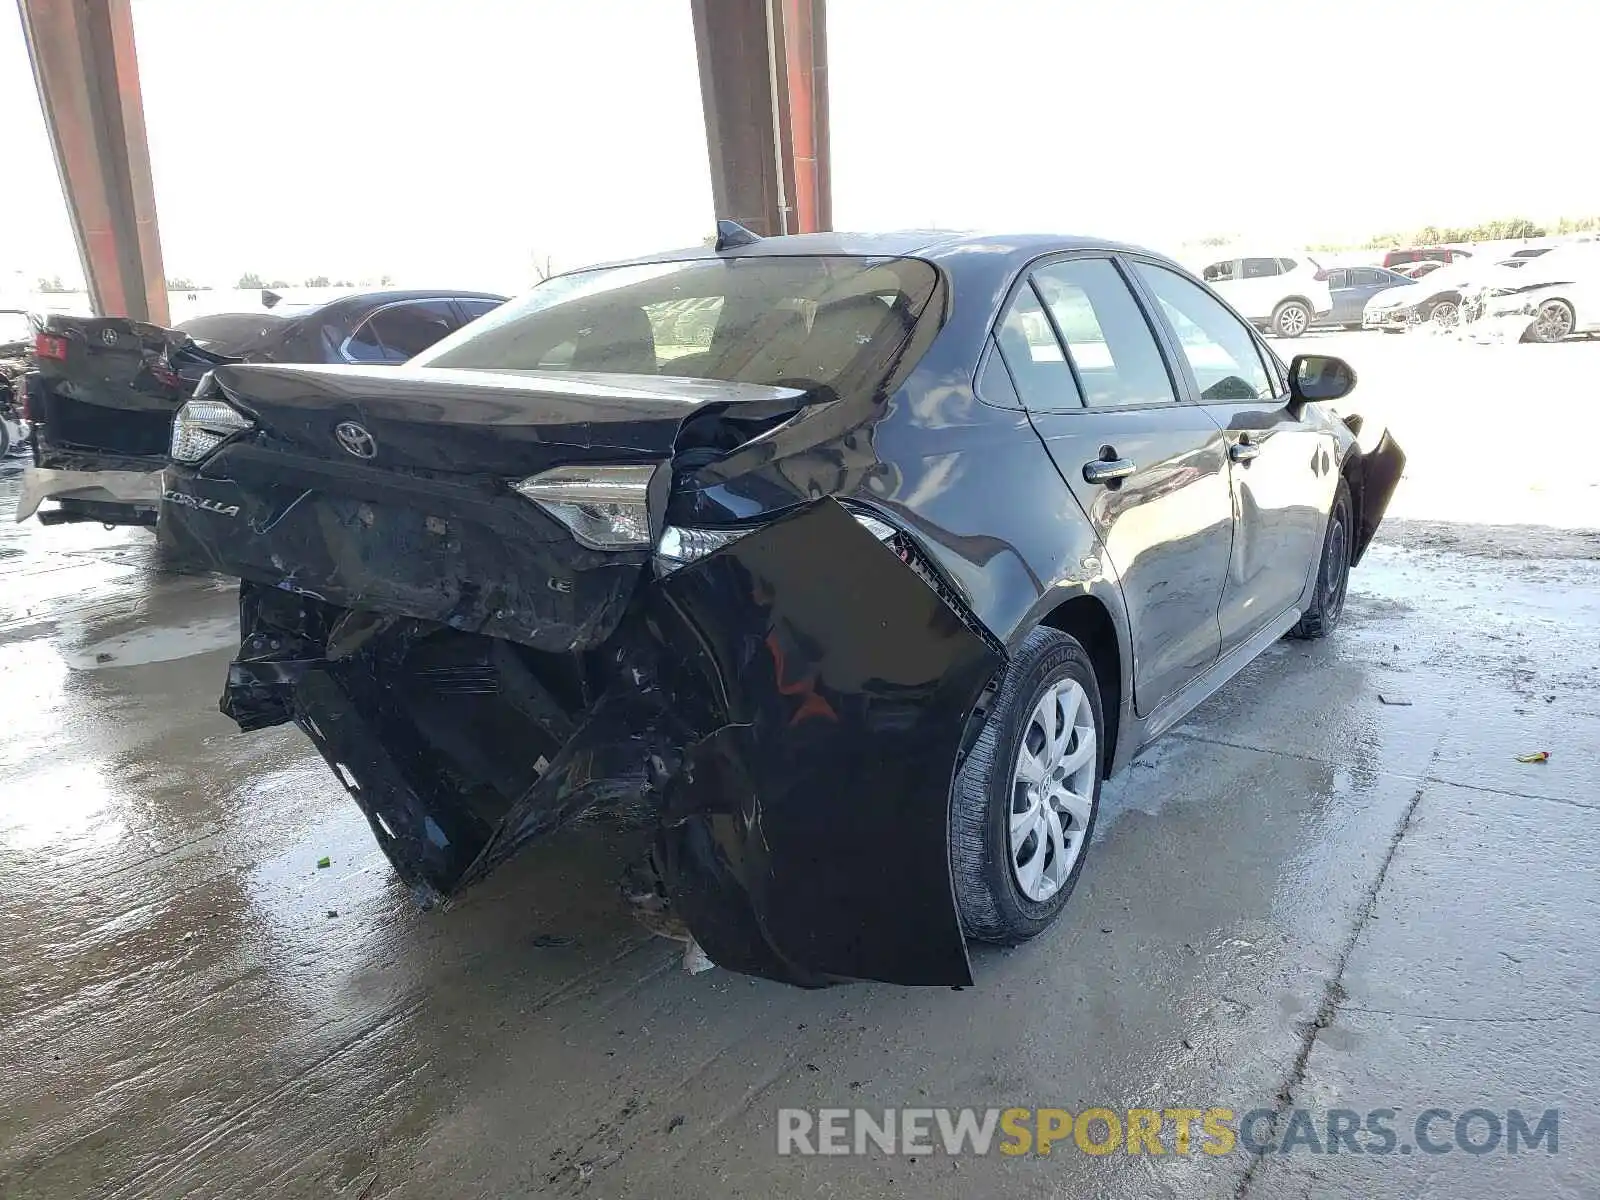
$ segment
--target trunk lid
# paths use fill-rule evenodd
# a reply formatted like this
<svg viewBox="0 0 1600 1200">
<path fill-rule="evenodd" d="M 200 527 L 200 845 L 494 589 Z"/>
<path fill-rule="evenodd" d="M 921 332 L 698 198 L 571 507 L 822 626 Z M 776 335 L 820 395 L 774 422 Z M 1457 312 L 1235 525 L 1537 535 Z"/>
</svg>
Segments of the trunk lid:
<svg viewBox="0 0 1600 1200">
<path fill-rule="evenodd" d="M 205 372 L 233 359 L 195 347 L 184 333 L 121 317 L 84 318 L 51 313 L 38 320 L 34 359 L 38 382 L 30 397 L 38 466 L 74 469 L 156 469 L 165 463 L 172 417 Z"/>
<path fill-rule="evenodd" d="M 809 394 L 795 389 L 654 377 L 424 369 L 249 365 L 218 368 L 214 385 L 256 425 L 223 443 L 196 467 L 174 463 L 166 472 L 158 535 L 175 561 L 324 600 L 337 606 L 429 621 L 559 654 L 589 650 L 608 638 L 622 618 L 663 526 L 674 452 L 686 425 L 733 408 L 737 425 L 748 430 L 800 409 Z M 584 464 L 653 465 L 647 507 L 651 545 L 625 549 L 588 549 L 551 510 L 515 491 L 511 485 L 555 467 Z"/>
<path fill-rule="evenodd" d="M 267 441 L 289 454 L 312 460 L 348 462 L 359 457 L 338 438 L 339 427 L 352 422 L 371 437 L 370 463 L 377 468 L 520 479 L 557 464 L 590 461 L 660 460 L 670 456 L 686 419 L 717 406 L 732 407 L 751 417 L 797 411 L 807 394 L 791 388 L 643 375 L 417 368 L 253 364 L 218 369 L 215 379 L 230 402 L 258 422 Z"/>
</svg>

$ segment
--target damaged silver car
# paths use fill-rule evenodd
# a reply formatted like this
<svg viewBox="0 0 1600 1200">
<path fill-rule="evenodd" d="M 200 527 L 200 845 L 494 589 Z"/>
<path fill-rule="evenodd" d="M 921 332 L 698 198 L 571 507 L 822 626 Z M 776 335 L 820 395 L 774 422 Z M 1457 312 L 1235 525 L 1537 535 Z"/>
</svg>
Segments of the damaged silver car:
<svg viewBox="0 0 1600 1200">
<path fill-rule="evenodd" d="M 1017 944 L 1051 925 L 1085 867 L 1103 780 L 1281 636 L 1322 637 L 1341 619 L 1348 572 L 1370 544 L 1405 460 L 1386 433 L 1363 452 L 1356 419 L 1329 410 L 1356 382 L 1342 360 L 1304 355 L 1286 367 L 1245 320 L 1170 260 L 1130 247 L 1079 239 L 914 234 L 759 238 L 725 223 L 716 245 L 553 278 L 400 367 L 225 365 L 206 378 L 175 420 L 158 535 L 178 560 L 240 577 L 241 643 L 221 704 L 245 731 L 292 721 L 309 736 L 360 806 L 395 870 L 427 899 L 455 894 L 539 836 L 597 805 L 647 805 L 660 894 L 715 963 L 808 987 L 854 977 L 906 984 L 968 984 L 968 938 Z"/>
</svg>

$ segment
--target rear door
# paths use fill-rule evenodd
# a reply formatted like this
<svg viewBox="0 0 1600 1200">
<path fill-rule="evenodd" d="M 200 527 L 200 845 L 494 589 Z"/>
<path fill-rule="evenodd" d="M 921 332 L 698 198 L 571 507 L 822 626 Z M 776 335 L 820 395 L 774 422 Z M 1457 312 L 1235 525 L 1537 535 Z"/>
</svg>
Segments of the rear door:
<svg viewBox="0 0 1600 1200">
<path fill-rule="evenodd" d="M 1264 257 L 1242 259 L 1240 265 L 1240 283 L 1237 298 L 1230 294 L 1230 301 L 1252 320 L 1266 320 L 1285 296 L 1282 278 L 1284 260 Z"/>
<path fill-rule="evenodd" d="M 1223 654 L 1243 642 L 1298 602 L 1320 549 L 1336 474 L 1336 449 L 1330 436 L 1289 408 L 1286 380 L 1252 331 L 1200 285 L 1157 263 L 1135 260 L 1133 270 L 1182 349 L 1190 387 L 1225 434 L 1231 483 L 1234 529 L 1230 561 L 1218 615 Z"/>
<path fill-rule="evenodd" d="M 1409 281 L 1402 277 L 1377 268 L 1353 268 L 1349 273 L 1351 285 L 1350 292 L 1354 300 L 1353 315 L 1341 319 L 1353 324 L 1362 322 L 1366 301 L 1379 292 L 1394 286 L 1399 286 Z"/>
<path fill-rule="evenodd" d="M 1058 468 L 1101 539 L 1105 553 L 1120 578 L 1131 628 L 1137 712 L 1147 714 L 1217 660 L 1220 644 L 1217 610 L 1227 573 L 1233 522 L 1222 431 L 1201 406 L 1182 403 L 1153 331 L 1117 263 L 1105 255 L 1081 253 L 1038 265 L 1018 288 L 997 333 L 1002 355 L 1032 420 Z"/>
</svg>

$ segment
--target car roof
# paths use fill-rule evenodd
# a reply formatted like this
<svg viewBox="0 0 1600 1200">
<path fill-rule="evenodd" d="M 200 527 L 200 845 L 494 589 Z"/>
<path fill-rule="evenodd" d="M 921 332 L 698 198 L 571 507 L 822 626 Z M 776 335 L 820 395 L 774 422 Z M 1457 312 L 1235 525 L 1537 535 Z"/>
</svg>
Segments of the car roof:
<svg viewBox="0 0 1600 1200">
<path fill-rule="evenodd" d="M 460 288 L 431 288 L 427 289 L 393 289 L 370 291 L 351 291 L 305 307 L 299 311 L 303 313 L 336 305 L 379 305 L 387 303 L 442 298 L 482 299 L 503 302 L 508 298 L 501 295 Z"/>
<path fill-rule="evenodd" d="M 832 232 L 764 237 L 746 244 L 721 250 L 702 245 L 580 268 L 586 270 L 651 262 L 710 260 L 731 258 L 817 256 L 862 257 L 917 257 L 955 268 L 963 258 L 1012 259 L 1019 265 L 1046 254 L 1075 250 L 1091 250 L 1134 253 L 1172 261 L 1169 256 L 1134 245 L 1079 235 L 932 230 L 902 230 L 877 233 Z"/>
</svg>

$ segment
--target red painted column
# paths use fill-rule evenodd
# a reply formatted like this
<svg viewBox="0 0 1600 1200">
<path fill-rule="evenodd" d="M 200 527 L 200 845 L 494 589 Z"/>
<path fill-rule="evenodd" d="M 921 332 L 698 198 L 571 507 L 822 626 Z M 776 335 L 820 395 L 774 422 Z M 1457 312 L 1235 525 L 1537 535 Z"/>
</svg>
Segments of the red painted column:
<svg viewBox="0 0 1600 1200">
<path fill-rule="evenodd" d="M 128 316 L 165 325 L 170 322 L 129 0 L 18 0 L 26 42 L 91 300 L 97 314 Z"/>
<path fill-rule="evenodd" d="M 827 77 L 824 0 L 691 0 L 700 73 L 716 217 L 734 220 L 763 236 L 831 229 L 831 183 L 828 165 Z"/>
</svg>

